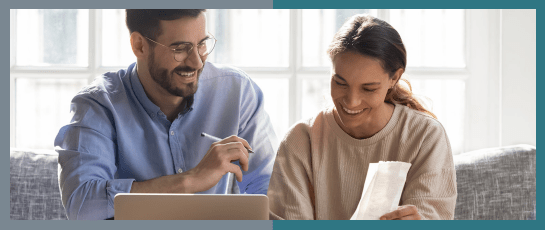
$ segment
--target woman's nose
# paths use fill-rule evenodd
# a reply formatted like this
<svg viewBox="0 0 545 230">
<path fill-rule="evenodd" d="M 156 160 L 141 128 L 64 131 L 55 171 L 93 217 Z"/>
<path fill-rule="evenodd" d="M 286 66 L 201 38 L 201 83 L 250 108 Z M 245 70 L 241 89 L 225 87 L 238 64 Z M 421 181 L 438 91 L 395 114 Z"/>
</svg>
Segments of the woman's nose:
<svg viewBox="0 0 545 230">
<path fill-rule="evenodd" d="M 343 101 L 347 107 L 351 108 L 355 108 L 359 106 L 361 103 L 361 98 L 359 94 L 354 92 L 351 92 L 346 95 L 346 96 L 343 100 Z"/>
</svg>

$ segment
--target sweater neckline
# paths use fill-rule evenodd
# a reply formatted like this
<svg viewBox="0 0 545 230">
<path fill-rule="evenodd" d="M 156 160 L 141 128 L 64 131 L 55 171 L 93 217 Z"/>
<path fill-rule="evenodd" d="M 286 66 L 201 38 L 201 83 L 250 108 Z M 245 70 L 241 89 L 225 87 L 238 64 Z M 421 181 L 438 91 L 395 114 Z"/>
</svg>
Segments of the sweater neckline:
<svg viewBox="0 0 545 230">
<path fill-rule="evenodd" d="M 402 105 L 394 104 L 394 111 L 390 119 L 384 128 L 372 136 L 368 138 L 362 139 L 358 139 L 354 138 L 345 132 L 339 125 L 335 120 L 334 116 L 333 107 L 326 110 L 325 115 L 327 122 L 334 132 L 341 140 L 350 144 L 360 146 L 364 146 L 373 144 L 387 136 L 395 127 L 399 118 L 402 109 Z"/>
</svg>

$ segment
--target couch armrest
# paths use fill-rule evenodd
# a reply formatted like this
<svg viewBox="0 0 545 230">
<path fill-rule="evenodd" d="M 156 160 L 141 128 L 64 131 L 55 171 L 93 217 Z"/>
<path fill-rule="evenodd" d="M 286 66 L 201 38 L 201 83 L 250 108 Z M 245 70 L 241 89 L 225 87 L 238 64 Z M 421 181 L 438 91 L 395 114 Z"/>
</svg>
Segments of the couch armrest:
<svg viewBox="0 0 545 230">
<path fill-rule="evenodd" d="M 50 220 L 66 220 L 67 218 L 61 199 L 58 181 L 58 154 L 52 150 L 32 150 L 10 149 L 10 219 L 41 220 L 45 219 Z"/>
<path fill-rule="evenodd" d="M 536 147 L 528 145 L 517 145 L 498 148 L 484 149 L 454 156 L 454 161 L 456 170 L 458 194 L 455 213 L 455 219 L 512 220 L 517 220 L 536 219 Z"/>
</svg>

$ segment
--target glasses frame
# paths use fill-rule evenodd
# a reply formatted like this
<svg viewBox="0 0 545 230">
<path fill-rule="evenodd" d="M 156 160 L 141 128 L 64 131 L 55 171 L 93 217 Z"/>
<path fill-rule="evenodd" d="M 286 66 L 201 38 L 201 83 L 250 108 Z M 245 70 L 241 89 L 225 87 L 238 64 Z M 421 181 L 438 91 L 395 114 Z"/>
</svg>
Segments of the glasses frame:
<svg viewBox="0 0 545 230">
<path fill-rule="evenodd" d="M 172 51 L 173 52 L 174 60 L 176 60 L 178 62 L 183 62 L 183 60 L 180 61 L 176 59 L 176 54 L 179 53 L 183 53 L 178 51 L 177 51 L 169 46 L 165 45 L 153 40 L 146 36 L 142 36 L 144 37 L 150 41 L 162 46 Z M 211 36 L 210 37 L 206 39 L 213 39 L 214 41 L 213 47 L 212 48 L 206 55 L 202 55 L 200 54 L 198 48 L 197 51 L 200 57 L 204 57 L 209 55 L 214 49 L 217 42 L 217 39 L 211 34 L 209 33 L 207 34 Z M 183 44 L 187 44 L 191 45 L 191 49 L 190 47 L 186 52 L 187 54 L 186 59 L 195 46 L 193 43 L 191 43 L 188 42 Z M 202 44 L 200 43 L 196 45 L 199 46 L 197 45 Z"/>
</svg>

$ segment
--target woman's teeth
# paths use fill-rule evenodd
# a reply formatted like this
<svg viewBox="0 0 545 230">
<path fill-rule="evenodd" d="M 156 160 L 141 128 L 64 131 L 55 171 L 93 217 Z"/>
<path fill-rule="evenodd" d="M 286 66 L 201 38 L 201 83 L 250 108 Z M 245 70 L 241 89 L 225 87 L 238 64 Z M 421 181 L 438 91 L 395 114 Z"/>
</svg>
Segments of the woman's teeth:
<svg viewBox="0 0 545 230">
<path fill-rule="evenodd" d="M 346 109 L 348 108 L 343 107 L 344 111 L 348 113 L 349 114 L 357 114 L 363 111 L 363 109 L 361 110 L 355 110 L 357 111 Z"/>
</svg>

